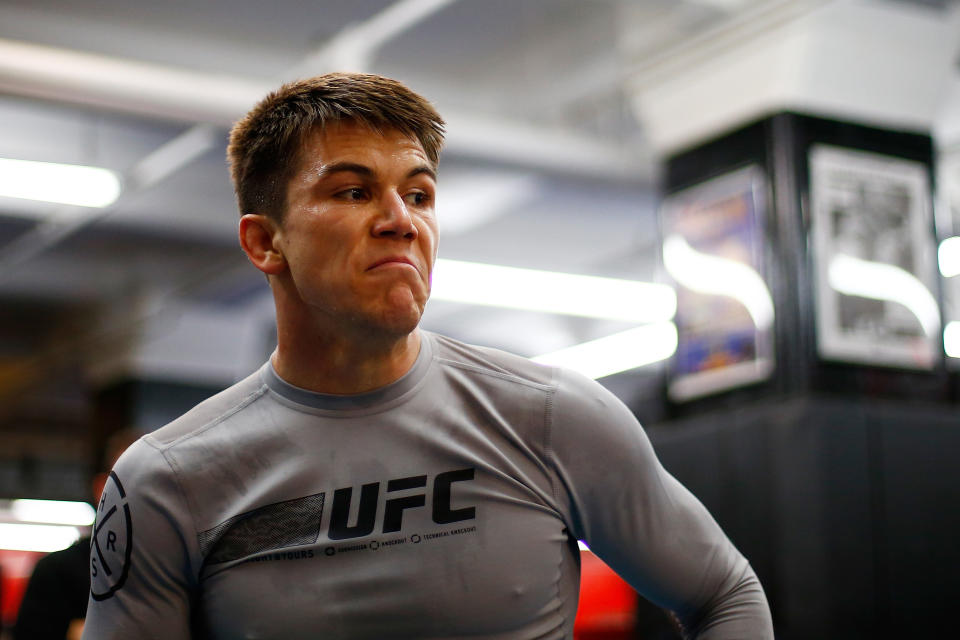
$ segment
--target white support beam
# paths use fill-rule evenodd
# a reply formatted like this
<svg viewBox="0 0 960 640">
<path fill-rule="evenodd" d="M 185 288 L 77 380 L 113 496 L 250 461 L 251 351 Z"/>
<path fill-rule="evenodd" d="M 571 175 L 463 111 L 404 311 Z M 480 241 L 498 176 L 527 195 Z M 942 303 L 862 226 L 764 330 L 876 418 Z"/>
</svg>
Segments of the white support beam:
<svg viewBox="0 0 960 640">
<path fill-rule="evenodd" d="M 274 87 L 260 80 L 200 72 L 0 39 L 0 91 L 10 93 L 193 124 L 210 124 L 223 127 L 229 126 Z M 484 114 L 448 113 L 449 149 L 454 155 L 523 165 L 538 170 L 562 170 L 614 178 L 639 180 L 650 179 L 641 173 L 635 157 L 621 146 L 570 132 Z M 321 65 L 312 72 L 329 70 Z"/>
<path fill-rule="evenodd" d="M 639 62 L 632 80 L 635 110 L 659 153 L 666 155 L 773 112 L 792 109 L 817 115 L 850 119 L 879 126 L 929 132 L 935 123 L 937 108 L 945 98 L 960 37 L 948 12 L 901 3 L 885 3 L 866 0 L 772 0 L 735 16 L 716 28 L 657 57 Z"/>
<path fill-rule="evenodd" d="M 543 170 L 564 172 L 608 179 L 650 183 L 653 179 L 649 166 L 639 161 L 642 149 L 629 149 L 625 145 L 615 144 L 565 130 L 478 114 L 447 110 L 444 115 L 447 122 L 447 150 L 454 155 L 473 157 Z"/>
<path fill-rule="evenodd" d="M 228 126 L 241 114 L 247 110 L 271 88 L 261 81 L 167 67 L 160 65 L 10 40 L 0 39 L 0 91 L 11 94 L 71 103 L 174 121 Z"/>
<path fill-rule="evenodd" d="M 392 5 L 365 21 L 350 25 L 314 52 L 305 57 L 303 61 L 288 72 L 285 77 L 295 79 L 301 76 L 309 76 L 333 70 L 342 71 L 368 71 L 374 55 L 387 43 L 457 0 L 399 0 Z"/>
<path fill-rule="evenodd" d="M 942 153 L 955 155 L 960 154 L 960 35 L 954 39 L 954 47 L 952 55 L 954 73 L 948 88 L 935 116 L 933 126 L 933 134 L 935 142 Z M 950 33 L 960 34 L 960 2 L 955 2 L 948 15 L 947 25 Z"/>
</svg>

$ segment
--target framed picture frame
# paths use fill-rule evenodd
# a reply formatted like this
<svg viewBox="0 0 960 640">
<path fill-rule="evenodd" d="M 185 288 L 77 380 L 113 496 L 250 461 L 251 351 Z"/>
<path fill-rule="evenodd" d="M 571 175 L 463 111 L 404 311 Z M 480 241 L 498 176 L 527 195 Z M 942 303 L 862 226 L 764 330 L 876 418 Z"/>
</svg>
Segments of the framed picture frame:
<svg viewBox="0 0 960 640">
<path fill-rule="evenodd" d="M 937 298 L 936 245 L 927 166 L 920 162 L 875 153 L 827 145 L 814 145 L 809 152 L 809 207 L 814 269 L 816 315 L 815 322 L 818 354 L 823 360 L 931 371 L 943 357 L 940 307 Z"/>
<path fill-rule="evenodd" d="M 937 160 L 937 205 L 934 210 L 938 233 L 938 264 L 941 278 L 942 304 L 944 327 L 944 347 L 947 369 L 951 371 L 960 371 L 960 237 L 957 232 L 960 228 L 960 145 L 941 154 Z"/>
<path fill-rule="evenodd" d="M 774 369 L 774 306 L 766 280 L 766 244 L 764 230 L 767 191 L 765 174 L 757 165 L 749 165 L 665 197 L 661 210 L 664 268 L 677 290 L 676 322 L 678 337 L 677 351 L 672 361 L 667 390 L 671 400 L 680 402 L 766 380 Z"/>
</svg>

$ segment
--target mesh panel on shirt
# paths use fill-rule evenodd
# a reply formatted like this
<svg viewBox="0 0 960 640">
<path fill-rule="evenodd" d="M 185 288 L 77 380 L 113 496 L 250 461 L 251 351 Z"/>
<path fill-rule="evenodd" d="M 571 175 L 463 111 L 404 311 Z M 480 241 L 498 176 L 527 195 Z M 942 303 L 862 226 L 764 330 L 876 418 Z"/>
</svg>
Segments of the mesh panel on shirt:
<svg viewBox="0 0 960 640">
<path fill-rule="evenodd" d="M 325 497 L 324 492 L 269 505 L 234 517 L 210 529 L 197 534 L 200 548 L 206 564 L 217 564 L 240 559 L 262 552 L 315 543 L 318 538 Z"/>
</svg>

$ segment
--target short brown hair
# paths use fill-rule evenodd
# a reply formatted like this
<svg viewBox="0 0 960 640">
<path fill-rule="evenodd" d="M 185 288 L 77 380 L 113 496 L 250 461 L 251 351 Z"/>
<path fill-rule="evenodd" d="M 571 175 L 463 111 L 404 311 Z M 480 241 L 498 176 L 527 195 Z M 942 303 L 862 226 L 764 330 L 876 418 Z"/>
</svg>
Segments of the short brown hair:
<svg viewBox="0 0 960 640">
<path fill-rule="evenodd" d="M 331 73 L 286 84 L 266 96 L 244 117 L 235 124 L 230 134 L 227 156 L 240 213 L 262 213 L 282 221 L 286 203 L 286 187 L 299 162 L 299 153 L 304 137 L 314 130 L 339 121 L 357 122 L 377 132 L 392 128 L 418 139 L 435 170 L 438 164 L 444 136 L 444 121 L 428 101 L 398 81 L 372 74 L 350 73 Z"/>
</svg>

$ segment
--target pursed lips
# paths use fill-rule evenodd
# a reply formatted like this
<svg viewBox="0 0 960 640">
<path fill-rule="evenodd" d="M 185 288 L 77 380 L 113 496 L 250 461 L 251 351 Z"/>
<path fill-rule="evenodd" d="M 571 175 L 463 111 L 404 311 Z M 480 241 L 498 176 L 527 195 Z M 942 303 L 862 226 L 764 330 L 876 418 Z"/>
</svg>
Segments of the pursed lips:
<svg viewBox="0 0 960 640">
<path fill-rule="evenodd" d="M 367 270 L 370 271 L 377 269 L 379 267 L 397 265 L 406 265 L 411 267 L 419 273 L 419 270 L 412 260 L 404 256 L 389 256 L 378 260 L 371 265 Z"/>
</svg>

